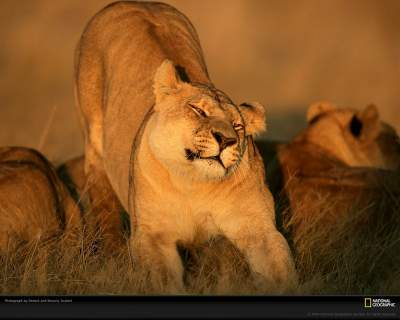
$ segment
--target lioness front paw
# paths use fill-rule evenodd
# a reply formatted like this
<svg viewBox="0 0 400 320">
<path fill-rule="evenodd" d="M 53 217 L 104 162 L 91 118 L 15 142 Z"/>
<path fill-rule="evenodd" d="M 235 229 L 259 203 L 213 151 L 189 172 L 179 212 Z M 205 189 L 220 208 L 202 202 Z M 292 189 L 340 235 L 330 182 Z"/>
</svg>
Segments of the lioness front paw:
<svg viewBox="0 0 400 320">
<path fill-rule="evenodd" d="M 289 279 L 281 277 L 266 277 L 259 273 L 253 273 L 253 281 L 256 291 L 263 294 L 286 294 L 294 291 L 296 287 L 297 282 L 292 279 Z"/>
</svg>

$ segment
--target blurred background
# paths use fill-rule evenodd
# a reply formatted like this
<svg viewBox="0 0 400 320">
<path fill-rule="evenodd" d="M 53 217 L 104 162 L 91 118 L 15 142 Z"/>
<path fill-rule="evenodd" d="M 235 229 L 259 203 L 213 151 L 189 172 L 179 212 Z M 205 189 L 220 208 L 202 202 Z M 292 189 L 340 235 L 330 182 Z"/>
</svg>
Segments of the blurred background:
<svg viewBox="0 0 400 320">
<path fill-rule="evenodd" d="M 383 119 L 400 129 L 400 18 L 400 0 L 302 0 L 165 0 L 188 16 L 198 31 L 211 77 L 215 85 L 231 96 L 237 103 L 255 100 L 267 106 L 269 132 L 266 136 L 272 139 L 289 139 L 305 126 L 305 112 L 308 105 L 317 100 L 329 100 L 341 105 L 361 108 L 370 103 L 375 103 L 379 108 Z M 86 22 L 110 0 L 0 0 L 0 37 L 1 41 L 0 60 L 0 145 L 20 145 L 38 148 L 57 163 L 82 153 L 82 139 L 75 111 L 73 91 L 73 52 Z"/>
</svg>

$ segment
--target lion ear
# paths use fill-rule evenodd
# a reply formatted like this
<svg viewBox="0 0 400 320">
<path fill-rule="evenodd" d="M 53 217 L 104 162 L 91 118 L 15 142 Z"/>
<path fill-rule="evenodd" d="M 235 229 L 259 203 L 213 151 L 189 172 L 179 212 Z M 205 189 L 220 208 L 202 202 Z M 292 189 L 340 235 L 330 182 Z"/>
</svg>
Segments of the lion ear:
<svg viewBox="0 0 400 320">
<path fill-rule="evenodd" d="M 253 102 L 249 103 L 243 103 L 239 105 L 239 109 L 243 117 L 245 123 L 246 133 L 248 135 L 255 136 L 262 133 L 262 132 L 266 131 L 265 116 L 265 109 L 263 105 L 257 102 Z"/>
<path fill-rule="evenodd" d="M 350 123 L 350 129 L 354 135 L 354 127 L 355 119 L 359 120 L 360 125 L 358 130 L 358 137 L 362 140 L 367 141 L 371 141 L 375 139 L 379 135 L 380 129 L 380 118 L 378 110 L 374 104 L 369 105 L 363 110 L 359 112 L 355 115 Z"/>
<path fill-rule="evenodd" d="M 325 101 L 320 101 L 310 105 L 307 112 L 307 121 L 309 124 L 311 123 L 321 115 L 327 112 L 332 111 L 337 109 L 337 107 L 335 104 Z"/>
<path fill-rule="evenodd" d="M 166 96 L 180 88 L 181 83 L 182 83 L 176 70 L 176 68 L 173 62 L 167 59 L 162 62 L 162 63 L 157 69 L 154 77 L 153 86 L 154 94 L 156 98 L 156 104 L 160 101 Z"/>
</svg>

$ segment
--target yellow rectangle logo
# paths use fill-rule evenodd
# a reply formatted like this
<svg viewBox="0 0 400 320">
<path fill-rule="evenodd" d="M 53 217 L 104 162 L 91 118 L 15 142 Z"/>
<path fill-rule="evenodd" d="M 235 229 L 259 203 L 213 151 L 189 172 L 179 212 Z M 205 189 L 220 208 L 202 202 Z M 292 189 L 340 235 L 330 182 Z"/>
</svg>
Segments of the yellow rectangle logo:
<svg viewBox="0 0 400 320">
<path fill-rule="evenodd" d="M 364 307 L 367 308 L 371 308 L 372 306 L 372 299 L 370 298 L 364 298 Z"/>
</svg>

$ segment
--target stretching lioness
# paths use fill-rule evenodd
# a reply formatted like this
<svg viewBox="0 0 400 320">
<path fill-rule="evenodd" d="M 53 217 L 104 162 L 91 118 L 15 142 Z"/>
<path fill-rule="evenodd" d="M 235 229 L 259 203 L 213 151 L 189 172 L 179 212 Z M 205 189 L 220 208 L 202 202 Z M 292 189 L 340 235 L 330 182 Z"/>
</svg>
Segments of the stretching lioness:
<svg viewBox="0 0 400 320">
<path fill-rule="evenodd" d="M 42 240 L 61 235 L 65 230 L 66 236 L 80 227 L 80 220 L 79 211 L 74 202 L 57 176 L 53 167 L 40 153 L 32 149 L 17 147 L 5 147 L 0 149 L 0 254 L 4 254 L 13 250 L 21 243 L 27 243 Z"/>
<path fill-rule="evenodd" d="M 111 188 L 119 198 L 104 203 L 104 212 L 119 212 L 119 203 L 130 213 L 133 247 L 142 264 L 149 270 L 151 282 L 156 290 L 182 291 L 182 266 L 177 249 L 177 243 L 188 243 L 207 240 L 212 235 L 225 234 L 245 255 L 263 290 L 280 291 L 297 281 L 289 248 L 284 238 L 276 229 L 272 196 L 265 185 L 263 164 L 251 137 L 264 130 L 264 108 L 258 103 L 236 105 L 221 91 L 215 88 L 210 81 L 197 35 L 189 20 L 180 12 L 166 4 L 141 2 L 117 2 L 101 10 L 87 25 L 76 50 L 76 95 L 85 137 L 85 171 L 91 181 L 89 191 L 91 198 L 110 194 Z M 104 219 L 100 209 L 97 213 L 104 231 L 112 234 L 120 225 L 118 213 Z"/>
<path fill-rule="evenodd" d="M 398 216 L 400 189 L 400 140 L 394 129 L 387 124 L 381 121 L 376 107 L 370 105 L 360 112 L 350 108 L 340 108 L 328 102 L 321 102 L 311 105 L 308 111 L 308 127 L 294 138 L 291 142 L 275 146 L 276 152 L 276 167 L 269 158 L 268 178 L 277 201 L 280 194 L 285 195 L 289 202 L 289 210 L 283 210 L 283 222 L 287 232 L 293 240 L 302 274 L 307 277 L 320 264 L 332 268 L 332 263 L 316 258 L 323 252 L 333 253 L 331 246 L 338 246 L 338 253 L 345 252 L 339 241 L 353 237 L 356 231 L 367 233 L 374 239 L 374 233 L 392 228 L 393 220 Z M 268 154 L 271 159 L 271 145 L 259 141 L 260 152 L 263 156 Z"/>
</svg>

